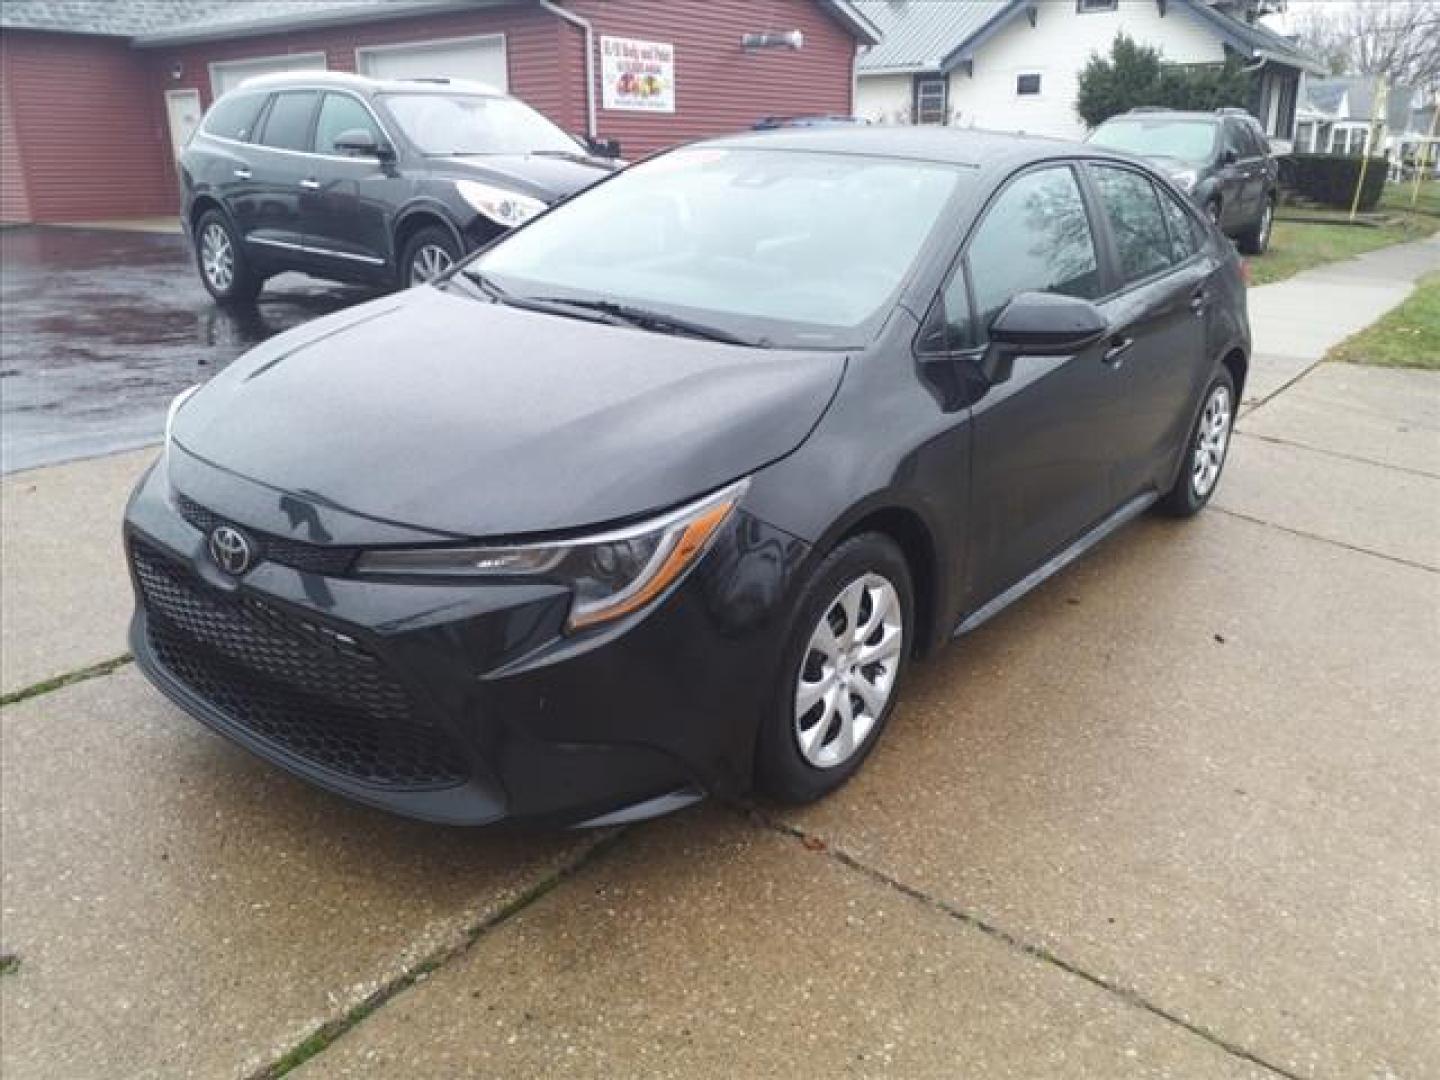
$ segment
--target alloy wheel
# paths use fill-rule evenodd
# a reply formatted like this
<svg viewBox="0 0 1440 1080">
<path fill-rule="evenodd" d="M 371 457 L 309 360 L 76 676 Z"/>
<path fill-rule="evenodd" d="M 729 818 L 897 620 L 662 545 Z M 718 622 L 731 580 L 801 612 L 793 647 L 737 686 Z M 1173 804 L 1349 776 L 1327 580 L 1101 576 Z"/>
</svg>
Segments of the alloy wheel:
<svg viewBox="0 0 1440 1080">
<path fill-rule="evenodd" d="M 1192 458 L 1191 482 L 1195 495 L 1202 499 L 1208 495 L 1218 479 L 1227 450 L 1232 418 L 1231 395 L 1226 385 L 1217 385 L 1213 389 L 1205 405 L 1198 428 Z"/>
<path fill-rule="evenodd" d="M 410 269 L 410 282 L 412 286 L 426 283 L 436 278 L 450 268 L 454 261 L 448 251 L 436 244 L 426 244 L 418 249 L 412 259 Z"/>
<path fill-rule="evenodd" d="M 811 634 L 800 668 L 795 694 L 794 733 L 800 753 L 810 765 L 823 769 L 834 768 L 851 759 L 862 747 L 881 718 L 894 691 L 902 654 L 904 624 L 899 595 L 893 583 L 878 574 L 868 573 L 846 585 L 826 609 Z"/>
<path fill-rule="evenodd" d="M 233 245 L 224 227 L 217 222 L 211 222 L 204 231 L 201 244 L 201 256 L 202 270 L 208 283 L 218 292 L 223 293 L 229 290 L 234 280 L 235 266 Z"/>
<path fill-rule="evenodd" d="M 1263 210 L 1259 231 L 1257 248 L 1262 252 L 1267 248 L 1273 224 L 1274 210 L 1273 204 L 1267 201 Z"/>
</svg>

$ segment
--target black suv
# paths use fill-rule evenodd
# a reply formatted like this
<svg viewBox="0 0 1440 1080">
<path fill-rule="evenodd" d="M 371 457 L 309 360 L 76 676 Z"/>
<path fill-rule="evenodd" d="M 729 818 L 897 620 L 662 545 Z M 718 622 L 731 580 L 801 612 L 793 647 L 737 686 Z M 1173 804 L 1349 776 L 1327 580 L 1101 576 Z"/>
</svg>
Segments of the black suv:
<svg viewBox="0 0 1440 1080">
<path fill-rule="evenodd" d="M 253 301 L 268 276 L 292 270 L 323 278 L 403 287 L 432 279 L 467 252 L 615 171 L 618 146 L 583 145 L 523 102 L 479 84 L 446 80 L 382 81 L 342 74 L 306 73 L 256 78 L 218 100 L 179 159 L 183 219 L 206 288 L 220 303 Z"/>
<path fill-rule="evenodd" d="M 1141 108 L 1106 120 L 1088 137 L 1090 143 L 1146 157 L 1166 171 L 1247 254 L 1262 254 L 1268 248 L 1278 188 L 1278 166 L 1269 151 L 1268 141 L 1258 121 L 1242 109 L 1223 109 L 1210 113 Z"/>
</svg>

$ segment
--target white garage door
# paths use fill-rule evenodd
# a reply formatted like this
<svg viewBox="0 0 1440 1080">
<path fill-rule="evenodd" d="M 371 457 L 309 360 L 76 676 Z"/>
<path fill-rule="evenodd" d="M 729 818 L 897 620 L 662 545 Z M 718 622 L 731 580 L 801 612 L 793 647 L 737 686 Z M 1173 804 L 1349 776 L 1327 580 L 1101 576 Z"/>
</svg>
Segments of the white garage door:
<svg viewBox="0 0 1440 1080">
<path fill-rule="evenodd" d="M 210 63 L 210 73 L 213 97 L 217 97 L 255 76 L 287 72 L 326 69 L 326 58 L 323 51 L 250 60 L 218 61 Z"/>
<path fill-rule="evenodd" d="M 451 78 L 478 81 L 503 91 L 508 89 L 504 36 L 493 35 L 406 45 L 363 48 L 357 50 L 357 68 L 363 74 L 378 78 L 404 79 L 427 78 Z"/>
</svg>

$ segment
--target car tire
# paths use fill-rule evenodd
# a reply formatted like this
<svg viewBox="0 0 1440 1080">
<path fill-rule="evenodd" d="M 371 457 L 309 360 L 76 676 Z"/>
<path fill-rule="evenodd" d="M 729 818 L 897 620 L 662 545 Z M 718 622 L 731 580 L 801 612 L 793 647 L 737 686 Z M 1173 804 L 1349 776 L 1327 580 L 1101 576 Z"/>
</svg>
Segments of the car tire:
<svg viewBox="0 0 1440 1080">
<path fill-rule="evenodd" d="M 776 684 L 759 732 L 755 779 L 759 791 L 782 802 L 801 803 L 816 800 L 844 784 L 861 766 L 882 733 L 895 706 L 908 666 L 914 631 L 914 591 L 907 562 L 895 542 L 879 533 L 865 533 L 846 540 L 822 560 L 800 590 L 783 650 Z M 854 639 L 855 625 L 864 637 Z"/>
<path fill-rule="evenodd" d="M 433 225 L 421 228 L 407 240 L 402 251 L 398 269 L 399 287 L 406 288 L 424 284 L 450 268 L 462 256 L 459 245 L 450 231 L 441 226 Z"/>
<path fill-rule="evenodd" d="M 1258 218 L 1238 239 L 1238 246 L 1241 252 L 1248 255 L 1263 255 L 1268 248 L 1274 219 L 1275 201 L 1273 197 L 1267 199 Z"/>
<path fill-rule="evenodd" d="M 195 231 L 195 256 L 202 283 L 213 298 L 222 305 L 241 305 L 253 303 L 263 286 L 264 278 L 250 265 L 234 229 L 226 215 L 217 210 L 208 210 L 198 221 Z"/>
<path fill-rule="evenodd" d="M 1173 486 L 1156 504 L 1162 512 L 1175 517 L 1191 517 L 1208 503 L 1217 488 L 1226 459 L 1238 404 L 1233 379 L 1223 367 L 1206 388 L 1196 419 L 1188 435 L 1181 464 Z"/>
</svg>

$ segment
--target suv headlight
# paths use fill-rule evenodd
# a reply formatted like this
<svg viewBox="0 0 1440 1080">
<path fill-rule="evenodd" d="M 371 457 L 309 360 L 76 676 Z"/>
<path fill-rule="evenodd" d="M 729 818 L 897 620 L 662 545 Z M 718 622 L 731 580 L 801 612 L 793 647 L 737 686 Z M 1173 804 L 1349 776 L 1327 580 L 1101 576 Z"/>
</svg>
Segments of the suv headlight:
<svg viewBox="0 0 1440 1080">
<path fill-rule="evenodd" d="M 363 555 L 356 568 L 359 574 L 392 576 L 459 577 L 500 580 L 531 579 L 554 581 L 568 586 L 574 593 L 567 629 L 578 630 L 613 620 L 644 608 L 674 584 L 700 559 L 743 495 L 749 480 L 742 480 L 708 497 L 644 523 L 588 537 L 542 544 L 374 550 Z"/>
<path fill-rule="evenodd" d="M 502 188 L 471 180 L 457 180 L 456 185 L 457 191 L 472 207 L 493 221 L 510 229 L 520 225 L 545 209 L 547 204 L 541 200 Z"/>
<path fill-rule="evenodd" d="M 1198 181 L 1198 174 L 1196 170 L 1183 170 L 1170 174 L 1170 179 L 1183 190 L 1187 192 L 1192 191 Z"/>
</svg>

